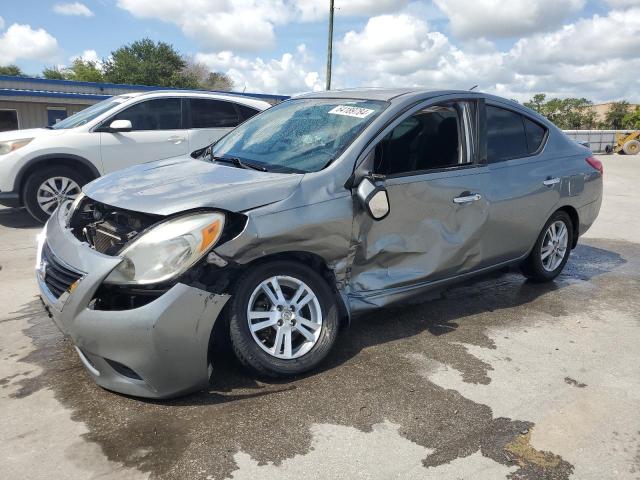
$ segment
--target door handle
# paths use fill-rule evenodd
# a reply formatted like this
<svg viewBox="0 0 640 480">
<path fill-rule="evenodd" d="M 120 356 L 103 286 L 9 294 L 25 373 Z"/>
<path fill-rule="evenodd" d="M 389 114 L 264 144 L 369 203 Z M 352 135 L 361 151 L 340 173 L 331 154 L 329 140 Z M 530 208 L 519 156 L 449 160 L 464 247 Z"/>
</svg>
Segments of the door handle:
<svg viewBox="0 0 640 480">
<path fill-rule="evenodd" d="M 167 139 L 170 143 L 178 144 L 185 140 L 185 137 L 179 136 L 172 136 Z"/>
<path fill-rule="evenodd" d="M 550 187 L 559 183 L 560 183 L 561 179 L 559 177 L 555 177 L 553 178 L 548 178 L 542 182 L 544 186 Z"/>
<path fill-rule="evenodd" d="M 483 197 L 481 195 L 477 193 L 472 193 L 474 194 L 469 194 L 464 196 L 456 197 L 453 200 L 454 203 L 459 204 L 463 204 L 478 201 Z"/>
</svg>

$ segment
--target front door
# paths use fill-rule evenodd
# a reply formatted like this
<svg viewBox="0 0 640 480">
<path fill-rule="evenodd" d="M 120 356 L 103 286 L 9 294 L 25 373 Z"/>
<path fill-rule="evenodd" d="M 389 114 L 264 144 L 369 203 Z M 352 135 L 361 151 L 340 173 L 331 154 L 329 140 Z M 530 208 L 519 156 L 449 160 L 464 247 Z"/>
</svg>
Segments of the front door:
<svg viewBox="0 0 640 480">
<path fill-rule="evenodd" d="M 127 132 L 113 132 L 103 131 L 99 132 L 101 153 L 105 174 L 136 164 L 182 155 L 189 153 L 188 131 L 183 127 L 182 100 L 178 98 L 163 98 L 143 101 L 133 105 L 118 113 L 104 123 L 104 127 L 116 120 L 129 120 L 132 124 L 132 130 Z"/>
<path fill-rule="evenodd" d="M 474 101 L 462 102 L 458 101 L 434 105 L 411 112 L 399 120 L 377 145 L 368 159 L 375 174 L 384 176 L 390 204 L 390 214 L 381 221 L 375 221 L 364 212 L 356 214 L 355 225 L 356 249 L 351 271 L 350 286 L 351 296 L 367 303 L 383 303 L 375 299 L 392 296 L 421 285 L 480 268 L 485 265 L 483 237 L 489 213 L 489 206 L 485 195 L 489 179 L 488 168 L 478 162 L 473 134 L 477 120 L 477 109 Z"/>
</svg>

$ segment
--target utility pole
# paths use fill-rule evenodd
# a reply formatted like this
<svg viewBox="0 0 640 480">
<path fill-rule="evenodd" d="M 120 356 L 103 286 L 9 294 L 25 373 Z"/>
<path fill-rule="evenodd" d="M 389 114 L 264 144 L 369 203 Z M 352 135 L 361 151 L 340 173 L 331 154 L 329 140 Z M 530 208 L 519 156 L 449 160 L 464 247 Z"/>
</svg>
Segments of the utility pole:
<svg viewBox="0 0 640 480">
<path fill-rule="evenodd" d="M 332 57 L 332 47 L 333 35 L 334 13 L 334 0 L 330 0 L 329 22 L 328 37 L 328 51 L 327 56 L 326 79 L 326 90 L 330 90 L 331 86 L 331 79 Z"/>
</svg>

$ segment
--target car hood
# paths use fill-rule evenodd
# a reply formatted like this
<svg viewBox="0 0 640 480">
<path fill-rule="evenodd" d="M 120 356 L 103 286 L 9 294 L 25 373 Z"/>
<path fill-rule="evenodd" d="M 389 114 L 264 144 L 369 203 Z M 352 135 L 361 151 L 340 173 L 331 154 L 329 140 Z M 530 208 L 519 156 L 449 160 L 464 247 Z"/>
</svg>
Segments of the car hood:
<svg viewBox="0 0 640 480">
<path fill-rule="evenodd" d="M 29 138 L 38 138 L 43 137 L 58 136 L 65 132 L 62 130 L 57 130 L 41 128 L 32 128 L 34 129 L 14 130 L 10 131 L 0 132 L 0 142 L 7 141 Z"/>
<path fill-rule="evenodd" d="M 225 164 L 207 162 L 186 156 L 173 158 L 142 164 L 112 173 L 96 180 L 82 188 L 85 194 L 92 199 L 116 207 L 151 214 L 168 215 L 195 208 L 210 207 L 231 211 L 241 212 L 282 200 L 290 196 L 302 179 L 302 174 L 283 174 L 244 169 Z"/>
</svg>

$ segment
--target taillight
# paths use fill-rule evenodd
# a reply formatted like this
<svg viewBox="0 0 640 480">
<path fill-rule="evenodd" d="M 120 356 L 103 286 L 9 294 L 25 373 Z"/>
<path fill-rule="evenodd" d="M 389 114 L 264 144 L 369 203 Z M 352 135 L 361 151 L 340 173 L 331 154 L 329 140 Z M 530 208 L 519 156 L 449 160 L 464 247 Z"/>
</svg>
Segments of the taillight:
<svg viewBox="0 0 640 480">
<path fill-rule="evenodd" d="M 603 169 L 603 165 L 601 161 L 592 156 L 587 158 L 586 157 L 586 161 L 590 166 L 599 171 L 602 176 L 604 172 Z"/>
</svg>

